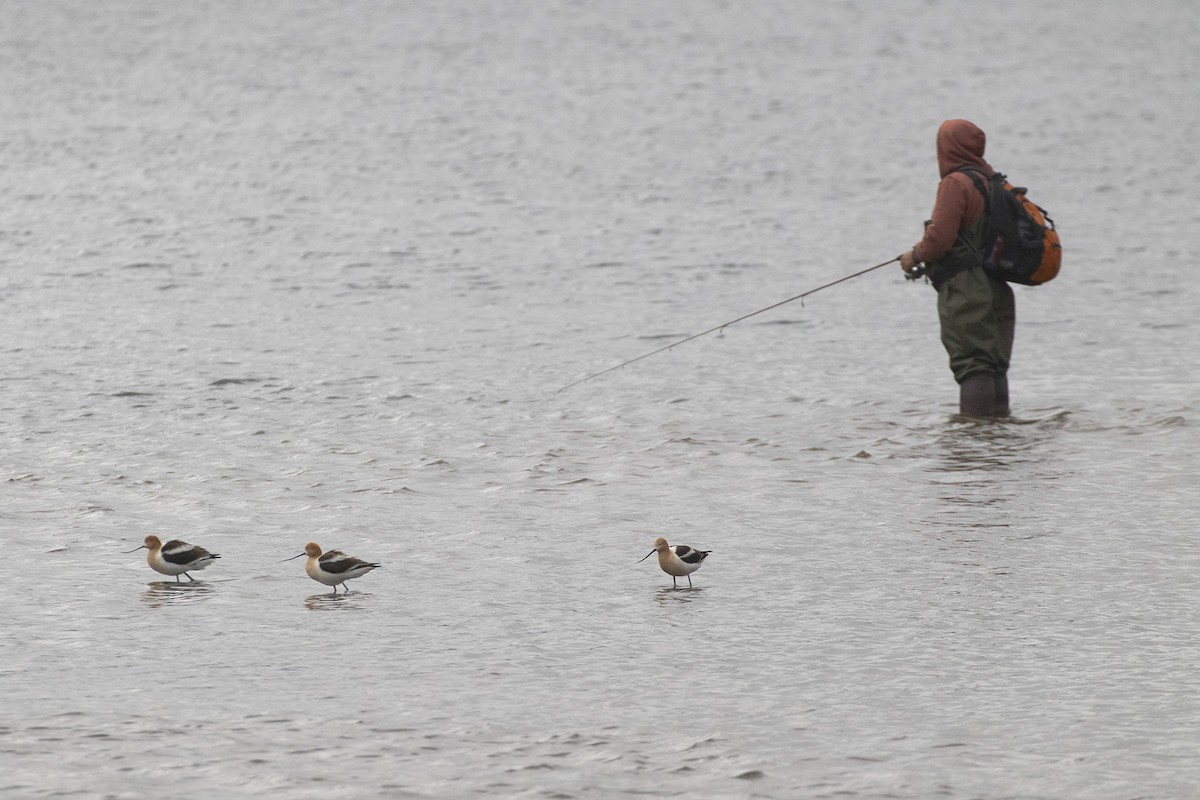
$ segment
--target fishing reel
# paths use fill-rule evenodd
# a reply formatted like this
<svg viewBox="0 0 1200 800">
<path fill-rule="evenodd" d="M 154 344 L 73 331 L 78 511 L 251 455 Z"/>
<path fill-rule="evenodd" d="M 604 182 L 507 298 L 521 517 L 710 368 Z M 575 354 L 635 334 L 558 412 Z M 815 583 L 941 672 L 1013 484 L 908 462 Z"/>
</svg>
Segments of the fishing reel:
<svg viewBox="0 0 1200 800">
<path fill-rule="evenodd" d="M 926 265 L 920 264 L 910 272 L 905 272 L 905 279 L 911 281 L 916 281 L 926 277 L 927 274 Z"/>
</svg>

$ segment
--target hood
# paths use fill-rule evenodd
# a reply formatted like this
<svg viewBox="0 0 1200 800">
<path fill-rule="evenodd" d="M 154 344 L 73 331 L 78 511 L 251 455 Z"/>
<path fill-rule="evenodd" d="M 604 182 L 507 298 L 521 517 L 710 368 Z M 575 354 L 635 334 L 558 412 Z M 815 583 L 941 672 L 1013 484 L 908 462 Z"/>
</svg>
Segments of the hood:
<svg viewBox="0 0 1200 800">
<path fill-rule="evenodd" d="M 995 172 L 983 157 L 986 144 L 986 135 L 979 127 L 966 120 L 952 119 L 942 123 L 938 130 L 936 141 L 938 165 L 942 179 L 958 168 L 969 165 L 979 166 L 989 174 Z"/>
</svg>

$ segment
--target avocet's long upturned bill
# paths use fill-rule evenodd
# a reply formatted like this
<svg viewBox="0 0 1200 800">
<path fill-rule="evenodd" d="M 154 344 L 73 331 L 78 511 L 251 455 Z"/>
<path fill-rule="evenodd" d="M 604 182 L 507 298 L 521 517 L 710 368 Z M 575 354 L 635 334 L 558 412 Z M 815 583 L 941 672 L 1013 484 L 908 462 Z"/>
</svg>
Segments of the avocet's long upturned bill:
<svg viewBox="0 0 1200 800">
<path fill-rule="evenodd" d="M 370 563 L 335 550 L 323 553 L 321 547 L 313 542 L 309 542 L 302 553 L 285 560 L 291 560 L 304 556 L 308 556 L 305 569 L 310 578 L 333 588 L 333 593 L 337 595 L 337 587 L 340 583 L 348 594 L 348 588 L 344 588 L 345 581 L 362 576 L 381 565 L 377 563 Z"/>
<path fill-rule="evenodd" d="M 669 545 L 665 538 L 658 537 L 654 543 L 654 549 L 644 557 L 638 563 L 657 552 L 660 567 L 667 574 L 672 576 L 673 587 L 677 588 L 676 577 L 688 576 L 689 588 L 692 584 L 690 574 L 698 570 L 711 551 L 703 551 L 697 550 L 687 545 Z"/>
<path fill-rule="evenodd" d="M 172 540 L 163 544 L 157 535 L 149 535 L 145 537 L 143 545 L 128 552 L 132 553 L 142 549 L 148 549 L 147 562 L 152 569 L 162 574 L 175 576 L 178 583 L 180 574 L 187 576 L 191 582 L 196 580 L 188 573 L 191 571 L 204 569 L 220 556 L 201 547 L 178 540 Z"/>
</svg>

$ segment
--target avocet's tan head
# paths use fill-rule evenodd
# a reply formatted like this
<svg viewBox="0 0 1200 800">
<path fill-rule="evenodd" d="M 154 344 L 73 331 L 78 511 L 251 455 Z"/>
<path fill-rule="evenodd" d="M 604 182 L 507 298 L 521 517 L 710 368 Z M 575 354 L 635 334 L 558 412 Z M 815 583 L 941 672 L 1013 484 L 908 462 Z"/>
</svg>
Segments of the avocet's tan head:
<svg viewBox="0 0 1200 800">
<path fill-rule="evenodd" d="M 293 560 L 305 556 L 312 558 L 318 557 L 322 554 L 322 550 L 320 546 L 314 542 L 309 542 L 305 547 L 303 552 L 284 560 L 284 561 Z"/>
<path fill-rule="evenodd" d="M 668 549 L 669 545 L 665 538 L 659 537 L 654 541 L 654 549 L 640 560 L 639 563 L 655 553 L 656 552 L 662 552 Z"/>
<path fill-rule="evenodd" d="M 127 553 L 132 553 L 142 549 L 148 549 L 152 551 L 161 547 L 161 541 L 157 536 L 149 535 L 144 538 L 144 544 L 129 551 L 123 551 Z"/>
</svg>

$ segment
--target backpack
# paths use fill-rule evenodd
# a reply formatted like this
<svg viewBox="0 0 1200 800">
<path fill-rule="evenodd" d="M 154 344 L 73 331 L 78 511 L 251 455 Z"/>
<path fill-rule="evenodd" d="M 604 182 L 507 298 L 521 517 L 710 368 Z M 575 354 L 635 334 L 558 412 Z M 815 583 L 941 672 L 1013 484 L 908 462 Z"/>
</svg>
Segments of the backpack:
<svg viewBox="0 0 1200 800">
<path fill-rule="evenodd" d="M 1060 239 L 1054 223 L 1045 210 L 1028 200 L 1025 187 L 1015 187 L 1008 182 L 1005 175 L 997 173 L 989 177 L 977 168 L 963 167 L 958 170 L 966 174 L 985 197 L 985 224 L 982 250 L 978 250 L 960 234 L 960 238 L 975 255 L 985 270 L 1007 281 L 1033 286 L 1052 280 L 1059 273 L 1062 257 Z"/>
</svg>

